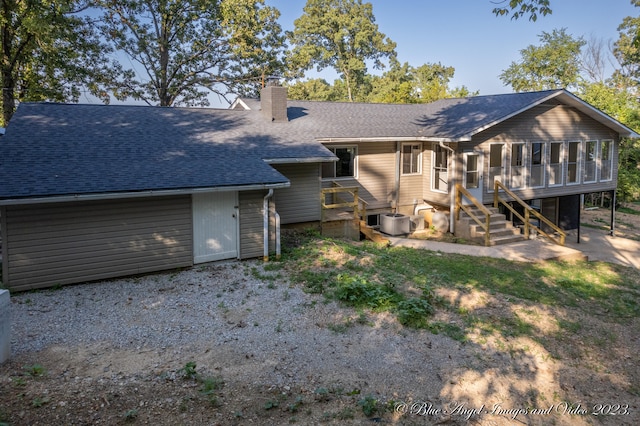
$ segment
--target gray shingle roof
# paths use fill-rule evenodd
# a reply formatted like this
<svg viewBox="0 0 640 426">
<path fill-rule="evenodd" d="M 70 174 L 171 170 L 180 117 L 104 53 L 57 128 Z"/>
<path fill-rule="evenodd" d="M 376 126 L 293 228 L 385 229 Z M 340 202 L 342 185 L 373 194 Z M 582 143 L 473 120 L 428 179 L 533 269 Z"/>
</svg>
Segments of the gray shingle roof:
<svg viewBox="0 0 640 426">
<path fill-rule="evenodd" d="M 332 154 L 317 142 L 307 144 L 278 137 L 261 130 L 261 114 L 226 110 L 170 108 L 131 106 L 78 105 L 40 103 L 36 104 L 24 103 L 19 106 L 0 145 L 0 198 L 7 198 L 195 188 L 247 185 L 281 184 L 289 180 L 262 160 L 270 158 L 289 158 L 296 159 L 312 157 L 334 158 Z"/>
<path fill-rule="evenodd" d="M 175 108 L 123 106 L 48 104 L 21 103 L 0 143 L 0 200 L 8 198 L 137 191 L 205 188 L 226 186 L 282 184 L 289 181 L 266 163 L 335 159 L 333 154 L 318 142 L 337 139 L 398 138 L 418 138 L 422 140 L 468 140 L 475 134 L 529 108 L 552 99 L 558 99 L 613 127 L 619 132 L 638 137 L 634 132 L 563 90 L 556 90 L 441 100 L 428 104 L 403 105 L 288 101 L 288 122 L 272 122 L 264 119 L 257 100 L 244 100 L 250 110 Z"/>
</svg>

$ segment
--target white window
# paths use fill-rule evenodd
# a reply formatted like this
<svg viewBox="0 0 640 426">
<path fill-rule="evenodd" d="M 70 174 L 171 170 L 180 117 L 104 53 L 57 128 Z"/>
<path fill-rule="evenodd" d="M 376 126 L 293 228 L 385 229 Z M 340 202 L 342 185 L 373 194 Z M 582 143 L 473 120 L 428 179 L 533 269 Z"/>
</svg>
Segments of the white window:
<svg viewBox="0 0 640 426">
<path fill-rule="evenodd" d="M 613 144 L 611 140 L 603 140 L 601 143 L 601 154 L 600 177 L 600 181 L 608 181 L 612 179 L 612 158 L 613 154 L 612 150 L 613 148 Z"/>
<path fill-rule="evenodd" d="M 563 142 L 552 142 L 550 145 L 549 168 L 549 186 L 557 186 L 563 184 L 563 170 L 562 166 L 563 156 Z"/>
<path fill-rule="evenodd" d="M 575 141 L 573 142 L 569 142 L 568 146 L 567 165 L 567 184 L 576 184 L 580 182 L 580 178 L 579 174 L 580 168 L 580 156 L 579 158 L 580 150 L 580 142 Z"/>
<path fill-rule="evenodd" d="M 345 146 L 341 147 L 326 147 L 338 157 L 338 162 L 323 163 L 322 168 L 322 179 L 339 178 L 352 178 L 357 176 L 357 163 L 356 159 L 357 155 L 357 148 L 354 146 Z"/>
<path fill-rule="evenodd" d="M 544 186 L 545 180 L 544 160 L 545 156 L 545 143 L 531 143 L 530 148 L 530 161 L 529 186 L 535 188 Z"/>
<path fill-rule="evenodd" d="M 439 145 L 434 145 L 433 156 L 433 169 L 432 190 L 443 192 L 448 192 L 448 151 Z"/>
<path fill-rule="evenodd" d="M 513 143 L 511 151 L 511 171 L 510 188 L 521 188 L 525 186 L 525 178 L 524 143 Z"/>
<path fill-rule="evenodd" d="M 490 183 L 489 191 L 493 191 L 495 187 L 495 182 L 498 181 L 504 183 L 503 179 L 504 171 L 504 144 L 499 143 L 495 143 L 490 145 L 489 169 L 489 185 Z"/>
<path fill-rule="evenodd" d="M 584 182 L 596 182 L 597 148 L 597 141 L 586 141 L 585 147 L 584 166 L 585 167 L 584 174 Z"/>
<path fill-rule="evenodd" d="M 422 156 L 422 143 L 407 143 L 402 145 L 401 157 L 402 170 L 402 174 L 405 175 L 419 174 L 423 171 L 421 170 Z"/>
</svg>

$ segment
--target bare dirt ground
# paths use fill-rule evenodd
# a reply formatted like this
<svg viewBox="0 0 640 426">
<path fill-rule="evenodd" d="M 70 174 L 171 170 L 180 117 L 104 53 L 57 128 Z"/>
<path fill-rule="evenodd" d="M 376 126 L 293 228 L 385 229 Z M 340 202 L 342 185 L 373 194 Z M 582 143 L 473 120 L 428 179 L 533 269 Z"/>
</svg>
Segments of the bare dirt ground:
<svg viewBox="0 0 640 426">
<path fill-rule="evenodd" d="M 634 214 L 618 210 L 615 216 L 616 220 L 615 231 L 615 235 L 636 240 L 640 240 L 640 214 Z M 581 224 L 598 229 L 608 230 L 610 225 L 610 219 L 611 213 L 609 208 L 587 208 L 581 212 Z M 622 207 L 634 210 L 640 212 L 640 204 L 623 204 Z"/>
<path fill-rule="evenodd" d="M 610 321 L 605 312 L 588 315 L 578 309 L 567 307 L 550 308 L 476 290 L 467 292 L 451 289 L 440 294 L 465 311 L 490 312 L 498 318 L 505 312 L 516 312 L 521 320 L 533 325 L 537 338 L 471 335 L 465 344 L 431 332 L 406 329 L 385 314 L 358 313 L 304 292 L 289 282 L 285 270 L 268 279 L 259 262 L 230 262 L 173 274 L 162 274 L 119 282 L 79 285 L 56 290 L 12 295 L 12 314 L 21 325 L 14 341 L 24 342 L 52 332 L 46 320 L 58 309 L 75 309 L 59 302 L 70 292 L 85 311 L 101 312 L 106 300 L 95 296 L 101 292 L 115 294 L 118 285 L 134 286 L 151 277 L 157 282 L 141 294 L 123 295 L 124 304 L 116 301 L 111 309 L 129 309 L 110 324 L 100 322 L 100 331 L 152 327 L 167 310 L 180 306 L 171 329 L 181 334 L 179 341 L 134 340 L 115 343 L 115 338 L 81 338 L 58 341 L 33 350 L 22 350 L 0 367 L 0 425 L 115 425 L 122 424 L 185 425 L 368 424 L 415 425 L 447 424 L 494 425 L 528 424 L 537 425 L 640 425 L 640 323 L 636 317 L 624 323 Z M 640 216 L 618 214 L 618 235 L 640 239 Z M 607 209 L 584 212 L 582 222 L 597 226 L 608 224 Z M 457 321 L 450 311 L 437 312 L 439 320 Z M 186 285 L 186 280 L 200 279 L 200 286 Z M 208 322 L 203 329 L 196 324 L 204 317 Z M 205 310 L 199 304 L 210 297 Z M 575 324 L 574 333 L 565 324 Z"/>
</svg>

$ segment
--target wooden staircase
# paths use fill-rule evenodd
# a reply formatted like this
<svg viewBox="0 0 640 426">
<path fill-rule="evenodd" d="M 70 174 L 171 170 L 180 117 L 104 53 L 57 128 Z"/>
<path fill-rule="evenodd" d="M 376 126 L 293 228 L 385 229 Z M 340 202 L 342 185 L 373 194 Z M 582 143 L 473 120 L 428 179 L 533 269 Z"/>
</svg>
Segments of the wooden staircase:
<svg viewBox="0 0 640 426">
<path fill-rule="evenodd" d="M 500 213 L 497 208 L 490 207 L 486 207 L 490 213 L 489 238 L 489 245 L 491 246 L 511 243 L 521 241 L 525 239 L 520 230 L 512 225 L 511 221 L 507 220 L 505 215 Z M 486 245 L 486 235 L 482 225 L 478 224 L 471 216 L 482 217 L 486 214 L 476 206 L 469 206 L 467 211 L 460 211 L 460 216 L 455 225 L 455 232 L 456 236 Z"/>
</svg>

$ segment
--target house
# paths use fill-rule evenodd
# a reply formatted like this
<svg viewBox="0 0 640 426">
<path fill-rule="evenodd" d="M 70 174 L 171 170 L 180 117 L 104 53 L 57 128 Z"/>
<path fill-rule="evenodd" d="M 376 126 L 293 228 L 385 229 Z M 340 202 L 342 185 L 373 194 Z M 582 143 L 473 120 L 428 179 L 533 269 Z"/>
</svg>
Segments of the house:
<svg viewBox="0 0 640 426">
<path fill-rule="evenodd" d="M 261 100 L 239 99 L 228 110 L 105 105 L 21 104 L 0 144 L 0 218 L 3 246 L 3 284 L 15 291 L 188 266 L 220 259 L 268 256 L 278 246 L 279 226 L 322 223 L 327 201 L 337 191 L 350 191 L 365 208 L 364 224 L 376 224 L 377 218 L 391 212 L 411 216 L 427 204 L 448 213 L 453 232 L 463 232 L 458 210 L 470 211 L 469 204 L 492 205 L 497 194 L 506 199 L 502 210 L 513 209 L 514 198 L 523 201 L 561 229 L 575 226 L 580 194 L 616 190 L 618 145 L 621 137 L 638 137 L 633 131 L 564 90 L 446 99 L 429 104 L 397 105 L 288 101 L 284 87 L 270 86 L 262 91 Z"/>
</svg>

